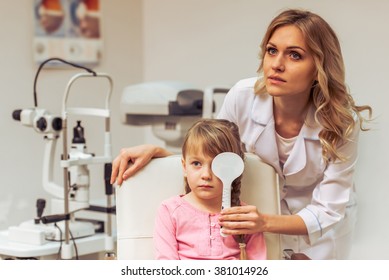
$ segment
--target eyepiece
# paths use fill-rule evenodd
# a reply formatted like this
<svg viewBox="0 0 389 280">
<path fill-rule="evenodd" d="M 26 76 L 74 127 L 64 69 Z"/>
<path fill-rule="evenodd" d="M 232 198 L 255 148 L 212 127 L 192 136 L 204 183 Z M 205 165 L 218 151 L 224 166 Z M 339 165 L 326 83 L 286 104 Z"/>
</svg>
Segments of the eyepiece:
<svg viewBox="0 0 389 280">
<path fill-rule="evenodd" d="M 59 117 L 55 117 L 52 121 L 52 126 L 55 131 L 59 131 L 62 130 L 62 119 Z"/>
<path fill-rule="evenodd" d="M 36 126 L 38 130 L 39 129 L 42 133 L 43 132 L 47 129 L 47 124 L 48 126 L 46 119 L 44 117 L 40 117 L 36 122 Z"/>
<path fill-rule="evenodd" d="M 20 121 L 21 117 L 21 114 L 22 110 L 20 109 L 16 109 L 18 110 L 14 110 L 12 114 L 13 119 L 19 121 Z"/>
</svg>

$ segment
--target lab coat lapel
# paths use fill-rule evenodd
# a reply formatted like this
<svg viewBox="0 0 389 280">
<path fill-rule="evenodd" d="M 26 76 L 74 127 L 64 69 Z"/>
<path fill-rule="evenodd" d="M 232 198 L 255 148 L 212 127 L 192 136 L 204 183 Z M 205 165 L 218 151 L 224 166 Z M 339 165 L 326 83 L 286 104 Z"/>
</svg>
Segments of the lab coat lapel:
<svg viewBox="0 0 389 280">
<path fill-rule="evenodd" d="M 303 169 L 306 165 L 307 156 L 306 155 L 306 141 L 315 140 L 319 140 L 318 136 L 321 128 L 316 122 L 314 118 L 314 108 L 312 105 L 308 112 L 306 120 L 297 138 L 293 148 L 289 157 L 285 163 L 283 171 L 284 176 L 287 176 L 295 174 Z"/>
<path fill-rule="evenodd" d="M 305 142 L 304 138 L 300 131 L 300 133 L 297 138 L 290 155 L 289 156 L 284 165 L 284 167 L 283 172 L 284 176 L 292 175 L 298 172 L 304 168 L 306 164 L 306 151 Z"/>
<path fill-rule="evenodd" d="M 273 100 L 271 96 L 267 94 L 263 94 L 261 95 L 257 95 L 254 100 L 252 109 L 251 114 L 252 121 L 256 123 L 255 132 L 253 130 L 253 134 L 255 134 L 254 144 L 255 152 L 260 158 L 274 167 L 279 174 L 282 174 L 279 162 L 278 151 L 275 136 L 275 130 L 273 114 Z"/>
</svg>

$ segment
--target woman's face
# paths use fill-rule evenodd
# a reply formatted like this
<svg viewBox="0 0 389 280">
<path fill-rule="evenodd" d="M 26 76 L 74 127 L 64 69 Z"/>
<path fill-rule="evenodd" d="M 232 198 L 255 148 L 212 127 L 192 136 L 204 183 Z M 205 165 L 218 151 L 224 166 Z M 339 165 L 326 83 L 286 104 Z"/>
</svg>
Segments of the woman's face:
<svg viewBox="0 0 389 280">
<path fill-rule="evenodd" d="M 304 39 L 302 32 L 295 25 L 286 25 L 275 30 L 266 47 L 266 52 L 263 61 L 263 69 L 267 92 L 273 96 L 298 96 L 303 97 L 300 95 L 308 96 L 314 81 L 317 75 L 313 57 L 309 51 Z"/>
</svg>

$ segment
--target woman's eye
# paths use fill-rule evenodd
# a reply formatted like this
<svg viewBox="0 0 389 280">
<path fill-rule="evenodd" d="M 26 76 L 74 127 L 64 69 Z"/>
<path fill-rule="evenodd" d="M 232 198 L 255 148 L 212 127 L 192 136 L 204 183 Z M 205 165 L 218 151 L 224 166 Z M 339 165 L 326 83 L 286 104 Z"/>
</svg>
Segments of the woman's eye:
<svg viewBox="0 0 389 280">
<path fill-rule="evenodd" d="M 272 55 L 276 54 L 277 51 L 276 48 L 272 47 L 268 47 L 267 49 L 267 53 L 270 55 Z"/>
<path fill-rule="evenodd" d="M 291 58 L 295 60 L 300 60 L 302 58 L 300 54 L 297 52 L 291 52 L 290 55 Z"/>
</svg>

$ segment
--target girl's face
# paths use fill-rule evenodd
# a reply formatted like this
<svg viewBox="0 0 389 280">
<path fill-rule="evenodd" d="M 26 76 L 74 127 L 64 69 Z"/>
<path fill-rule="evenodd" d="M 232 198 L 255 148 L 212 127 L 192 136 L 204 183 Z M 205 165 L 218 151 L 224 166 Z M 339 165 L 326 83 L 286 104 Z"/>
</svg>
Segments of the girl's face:
<svg viewBox="0 0 389 280">
<path fill-rule="evenodd" d="M 214 175 L 211 169 L 211 166 L 213 158 L 206 155 L 200 152 L 188 152 L 186 156 L 182 161 L 184 172 L 193 197 L 197 200 L 197 202 L 203 203 L 210 204 L 214 203 L 214 206 L 221 207 L 223 185 L 220 179 Z"/>
<path fill-rule="evenodd" d="M 273 96 L 293 96 L 302 95 L 306 97 L 310 94 L 310 90 L 317 75 L 313 55 L 309 52 L 302 33 L 295 25 L 286 25 L 275 30 L 266 47 L 266 52 L 263 61 L 263 69 L 267 92 Z"/>
</svg>

